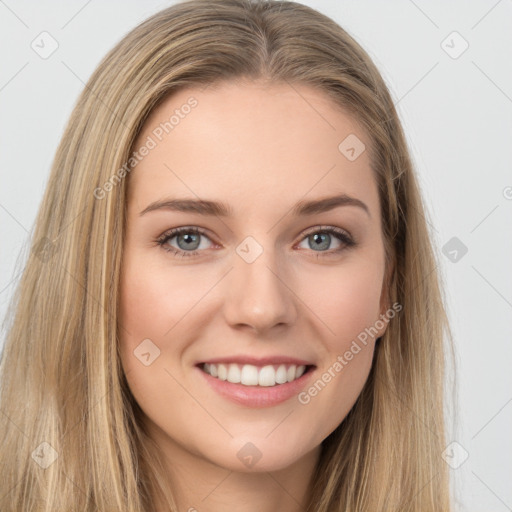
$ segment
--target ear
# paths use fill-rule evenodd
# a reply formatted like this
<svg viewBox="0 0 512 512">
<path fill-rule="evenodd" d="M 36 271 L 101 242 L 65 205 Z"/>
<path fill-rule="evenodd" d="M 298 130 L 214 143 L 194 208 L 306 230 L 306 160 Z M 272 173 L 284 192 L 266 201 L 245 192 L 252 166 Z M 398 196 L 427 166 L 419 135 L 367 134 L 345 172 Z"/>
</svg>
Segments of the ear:
<svg viewBox="0 0 512 512">
<path fill-rule="evenodd" d="M 380 303 L 380 314 L 383 315 L 390 308 L 391 304 L 390 289 L 391 285 L 391 281 L 393 270 L 393 265 L 389 264 L 386 269 L 384 274 L 381 292 Z"/>
<path fill-rule="evenodd" d="M 389 311 L 391 308 L 391 299 L 390 295 L 392 278 L 394 269 L 394 263 L 391 263 L 387 266 L 383 280 L 380 302 L 380 314 L 379 318 L 376 322 L 376 326 L 378 329 L 378 333 L 376 337 L 378 341 L 385 333 L 390 319 L 389 316 Z"/>
</svg>

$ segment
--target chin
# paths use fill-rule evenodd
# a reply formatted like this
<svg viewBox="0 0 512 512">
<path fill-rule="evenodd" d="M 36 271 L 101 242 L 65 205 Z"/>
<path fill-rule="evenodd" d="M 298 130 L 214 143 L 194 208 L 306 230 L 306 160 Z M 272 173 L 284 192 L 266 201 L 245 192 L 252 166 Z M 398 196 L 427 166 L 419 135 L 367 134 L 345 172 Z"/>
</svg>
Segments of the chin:
<svg viewBox="0 0 512 512">
<path fill-rule="evenodd" d="M 256 437 L 249 438 L 244 436 L 244 438 L 236 438 L 231 441 L 229 445 L 223 450 L 222 457 L 217 458 L 216 463 L 221 466 L 232 471 L 247 473 L 258 473 L 279 471 L 287 468 L 298 462 L 309 453 L 315 449 L 315 446 L 305 451 L 303 443 L 298 442 L 288 438 L 286 443 L 280 439 L 269 440 L 264 437 Z"/>
</svg>

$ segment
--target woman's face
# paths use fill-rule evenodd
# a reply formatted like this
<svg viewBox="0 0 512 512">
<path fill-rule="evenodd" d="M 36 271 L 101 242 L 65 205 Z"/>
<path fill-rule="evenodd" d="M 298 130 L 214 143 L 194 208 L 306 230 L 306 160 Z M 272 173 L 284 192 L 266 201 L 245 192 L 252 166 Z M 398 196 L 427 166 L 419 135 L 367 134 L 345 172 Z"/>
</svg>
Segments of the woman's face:
<svg viewBox="0 0 512 512">
<path fill-rule="evenodd" d="M 385 261 L 377 186 L 370 167 L 368 139 L 354 119 L 340 112 L 320 91 L 304 86 L 229 82 L 216 87 L 183 89 L 161 103 L 147 120 L 135 146 L 138 162 L 129 176 L 127 225 L 121 281 L 120 334 L 122 364 L 132 393 L 145 414 L 144 420 L 161 449 L 171 457 L 184 453 L 236 471 L 269 471 L 287 467 L 319 449 L 320 443 L 341 423 L 359 396 L 370 370 L 375 340 L 385 332 L 381 316 L 386 310 L 384 283 Z"/>
</svg>

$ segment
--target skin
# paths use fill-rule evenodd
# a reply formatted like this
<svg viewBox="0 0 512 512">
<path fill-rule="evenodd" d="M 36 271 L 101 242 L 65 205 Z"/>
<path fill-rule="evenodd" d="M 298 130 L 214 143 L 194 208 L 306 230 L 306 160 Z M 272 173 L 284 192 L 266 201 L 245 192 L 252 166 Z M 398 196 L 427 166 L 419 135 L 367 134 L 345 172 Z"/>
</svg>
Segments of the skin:
<svg viewBox="0 0 512 512">
<path fill-rule="evenodd" d="M 280 355 L 303 358 L 317 365 L 304 388 L 307 389 L 345 353 L 361 331 L 373 325 L 386 310 L 385 261 L 378 192 L 367 150 L 351 162 L 337 149 L 340 142 L 353 133 L 369 147 L 370 141 L 356 121 L 334 105 L 323 93 L 307 86 L 234 81 L 206 88 L 187 88 L 176 93 L 159 105 L 148 118 L 134 147 L 142 146 L 155 129 L 193 96 L 199 104 L 136 165 L 129 177 L 126 235 L 121 279 L 120 344 L 122 362 L 132 394 L 144 412 L 144 423 L 167 460 L 169 477 L 175 489 L 179 510 L 260 512 L 267 511 L 302 511 L 322 442 L 342 422 L 361 392 L 371 367 L 375 339 L 385 333 L 385 325 L 308 404 L 300 404 L 296 396 L 272 407 L 252 408 L 233 403 L 215 392 L 198 376 L 197 361 L 246 353 L 256 357 Z M 152 202 L 172 197 L 221 201 L 231 206 L 234 216 L 226 218 L 160 209 L 139 215 Z M 198 226 L 209 234 L 201 237 L 199 255 L 182 257 L 167 251 L 155 241 L 171 228 Z M 352 204 L 301 218 L 290 214 L 297 201 L 316 199 L 345 193 L 366 203 L 369 213 Z M 347 231 L 357 244 L 348 248 L 332 234 L 320 250 L 308 240 L 323 227 L 332 226 Z M 263 253 L 250 265 L 236 253 L 237 246 L 250 235 L 262 246 Z M 160 349 L 160 355 L 147 367 L 133 353 L 144 339 L 149 339 Z M 236 455 L 248 441 L 254 444 L 262 455 L 257 464 L 248 469 Z M 167 246 L 186 251 L 183 235 L 168 241 Z"/>
</svg>

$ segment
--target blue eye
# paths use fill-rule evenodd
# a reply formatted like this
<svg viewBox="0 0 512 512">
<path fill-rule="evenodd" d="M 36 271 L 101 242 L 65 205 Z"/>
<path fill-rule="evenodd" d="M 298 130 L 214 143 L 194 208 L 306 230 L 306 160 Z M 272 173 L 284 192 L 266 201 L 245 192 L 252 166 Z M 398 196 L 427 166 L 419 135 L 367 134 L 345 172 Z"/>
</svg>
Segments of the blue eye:
<svg viewBox="0 0 512 512">
<path fill-rule="evenodd" d="M 315 252 L 320 252 L 319 257 L 321 253 L 328 253 L 324 255 L 331 255 L 334 253 L 338 253 L 347 248 L 354 246 L 355 242 L 347 232 L 341 229 L 333 227 L 320 228 L 316 227 L 314 229 L 305 235 L 304 242 L 308 243 L 309 248 L 313 248 Z M 340 247 L 333 249 L 328 249 L 334 237 L 340 243 Z M 315 250 L 320 248 L 320 251 Z"/>
<path fill-rule="evenodd" d="M 170 252 L 177 256 L 188 257 L 197 255 L 206 248 L 201 246 L 201 237 L 205 238 L 211 241 L 204 231 L 195 227 L 181 227 L 170 230 L 163 235 L 156 241 L 165 251 Z M 348 248 L 355 246 L 355 242 L 347 232 L 339 228 L 331 227 L 316 227 L 304 236 L 303 241 L 307 242 L 310 248 L 320 256 L 326 256 L 336 254 Z M 333 236 L 342 245 L 334 249 L 328 249 L 332 242 Z M 176 238 L 177 247 L 169 243 Z"/>
<path fill-rule="evenodd" d="M 208 238 L 204 231 L 194 227 L 183 227 L 173 229 L 163 235 L 157 242 L 163 249 L 176 255 L 185 256 L 193 256 L 199 253 L 195 250 L 201 246 L 200 239 L 202 237 Z M 178 249 L 168 243 L 175 238 L 178 240 Z"/>
</svg>

